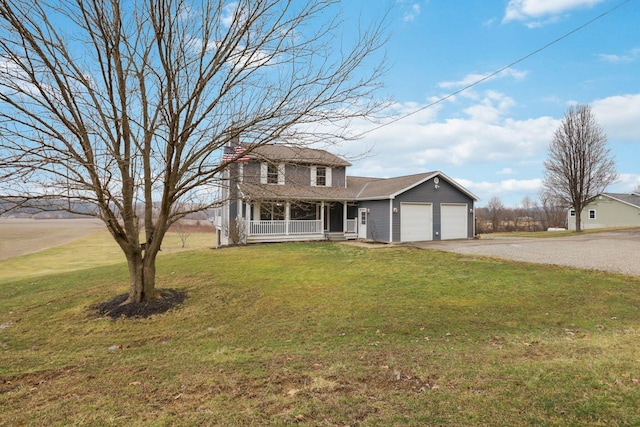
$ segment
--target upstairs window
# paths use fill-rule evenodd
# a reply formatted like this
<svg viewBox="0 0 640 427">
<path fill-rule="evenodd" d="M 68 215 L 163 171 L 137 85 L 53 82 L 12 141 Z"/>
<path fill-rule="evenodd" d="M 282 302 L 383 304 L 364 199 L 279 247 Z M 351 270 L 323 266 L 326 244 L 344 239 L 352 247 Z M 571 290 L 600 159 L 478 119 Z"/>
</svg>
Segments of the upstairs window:
<svg viewBox="0 0 640 427">
<path fill-rule="evenodd" d="M 267 183 L 270 184 L 278 184 L 278 166 L 274 164 L 267 164 Z"/>
<path fill-rule="evenodd" d="M 311 166 L 311 186 L 321 186 L 332 187 L 332 172 L 331 168 L 323 166 Z"/>
<path fill-rule="evenodd" d="M 316 185 L 319 186 L 326 186 L 327 184 L 327 171 L 326 167 L 317 167 L 316 170 Z"/>
<path fill-rule="evenodd" d="M 263 184 L 268 184 L 285 185 L 285 164 L 278 164 L 263 162 L 261 165 L 261 173 L 260 182 Z"/>
<path fill-rule="evenodd" d="M 570 212 L 570 217 L 574 217 L 576 216 L 576 212 L 575 209 L 571 209 Z"/>
</svg>

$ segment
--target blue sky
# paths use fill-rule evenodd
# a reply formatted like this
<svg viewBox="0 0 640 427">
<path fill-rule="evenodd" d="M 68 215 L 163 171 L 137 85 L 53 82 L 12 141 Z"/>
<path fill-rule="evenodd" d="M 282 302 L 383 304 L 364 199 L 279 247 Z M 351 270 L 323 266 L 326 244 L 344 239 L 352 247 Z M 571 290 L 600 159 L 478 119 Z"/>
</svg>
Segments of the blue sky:
<svg viewBox="0 0 640 427">
<path fill-rule="evenodd" d="M 393 105 L 385 114 L 396 117 L 418 110 L 522 58 L 606 12 L 611 11 L 591 24 L 495 76 L 455 96 L 398 121 L 367 133 L 362 140 L 342 147 L 344 154 L 358 154 L 370 148 L 370 154 L 354 162 L 349 174 L 385 177 L 439 170 L 455 179 L 480 198 L 479 206 L 483 206 L 495 195 L 507 206 L 517 206 L 526 195 L 537 199 L 549 143 L 568 107 L 576 103 L 589 104 L 608 138 L 608 144 L 615 158 L 621 180 L 607 189 L 612 192 L 630 192 L 640 185 L 640 4 L 638 0 L 377 0 L 362 1 L 349 0 L 343 6 L 346 15 L 364 20 L 372 19 L 390 7 L 389 26 L 390 39 L 386 47 L 389 65 L 380 95 L 392 97 Z M 360 132 L 375 129 L 375 124 L 354 124 Z"/>
</svg>

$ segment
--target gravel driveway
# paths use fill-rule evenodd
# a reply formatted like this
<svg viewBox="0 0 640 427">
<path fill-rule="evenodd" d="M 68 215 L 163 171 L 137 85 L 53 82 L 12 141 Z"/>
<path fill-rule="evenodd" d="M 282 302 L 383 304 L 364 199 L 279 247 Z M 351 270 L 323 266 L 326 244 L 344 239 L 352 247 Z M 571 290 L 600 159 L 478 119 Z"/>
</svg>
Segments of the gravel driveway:
<svg viewBox="0 0 640 427">
<path fill-rule="evenodd" d="M 465 254 L 472 254 L 492 256 L 534 263 L 563 265 L 581 268 L 614 272 L 629 275 L 640 276 L 640 230 L 630 230 L 606 232 L 565 237 L 532 238 L 493 237 L 489 235 L 483 235 L 481 239 L 471 240 L 441 241 L 419 242 L 415 246 Z"/>
</svg>

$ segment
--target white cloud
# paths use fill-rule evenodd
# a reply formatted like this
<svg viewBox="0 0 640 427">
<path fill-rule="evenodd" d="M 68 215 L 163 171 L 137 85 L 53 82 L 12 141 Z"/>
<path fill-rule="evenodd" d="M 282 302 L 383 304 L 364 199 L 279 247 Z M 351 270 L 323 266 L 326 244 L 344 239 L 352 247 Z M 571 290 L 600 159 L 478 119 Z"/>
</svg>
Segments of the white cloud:
<svg viewBox="0 0 640 427">
<path fill-rule="evenodd" d="M 482 23 L 483 26 L 488 27 L 492 27 L 494 24 L 496 20 L 496 18 L 494 17 L 491 18 Z"/>
<path fill-rule="evenodd" d="M 640 122 L 638 119 L 638 113 L 640 110 L 640 93 L 638 94 L 629 94 L 617 96 L 613 96 L 597 100 L 592 103 L 592 108 L 597 120 L 610 140 L 615 139 L 636 142 L 640 141 Z"/>
<path fill-rule="evenodd" d="M 640 188 L 640 175 L 636 174 L 620 174 L 618 182 L 611 186 L 611 188 L 608 188 L 607 191 L 612 191 L 626 193 L 630 193 L 635 191 Z"/>
<path fill-rule="evenodd" d="M 365 142 L 367 146 L 372 146 L 374 157 L 370 157 L 358 163 L 357 167 L 368 170 L 376 163 L 385 163 L 385 176 L 422 172 L 426 170 L 445 169 L 449 166 L 487 165 L 496 162 L 518 162 L 523 160 L 541 156 L 546 150 L 553 133 L 559 122 L 551 117 L 541 117 L 532 119 L 520 120 L 505 117 L 507 109 L 514 103 L 509 97 L 488 90 L 482 98 L 465 109 L 466 117 L 454 118 L 438 121 L 437 114 L 439 110 L 430 108 L 391 124 L 366 135 Z M 394 106 L 395 110 L 406 108 L 404 104 Z M 409 109 L 415 108 L 415 103 Z"/>
<path fill-rule="evenodd" d="M 491 73 L 480 74 L 478 73 L 470 73 L 460 80 L 456 81 L 447 81 L 438 83 L 438 87 L 446 89 L 455 89 L 467 87 L 481 81 L 487 81 L 500 78 L 506 78 L 510 77 L 516 80 L 521 80 L 526 76 L 527 72 L 520 71 L 513 68 L 509 68 L 495 75 L 491 76 Z"/>
<path fill-rule="evenodd" d="M 487 204 L 491 197 L 498 197 L 506 206 L 512 206 L 518 199 L 514 201 L 513 198 L 518 197 L 522 194 L 528 195 L 534 200 L 538 192 L 542 185 L 542 179 L 533 179 L 521 180 L 511 179 L 494 182 L 487 181 L 475 182 L 468 180 L 459 178 L 455 180 L 464 187 L 476 195 L 481 199 L 479 203 L 480 207 Z"/>
<path fill-rule="evenodd" d="M 372 151 L 365 157 L 354 161 L 349 173 L 358 176 L 390 177 L 436 170 L 442 170 L 486 202 L 493 196 L 499 197 L 505 205 L 516 206 L 526 194 L 535 199 L 541 186 L 544 160 L 553 134 L 560 124 L 562 117 L 543 116 L 528 118 L 515 118 L 511 112 L 517 102 L 499 91 L 473 91 L 473 96 L 460 96 L 454 101 L 450 99 L 368 133 L 363 140 L 344 145 L 343 149 L 354 154 L 361 154 L 369 147 Z M 628 94 L 596 100 L 592 104 L 594 113 L 610 139 L 625 144 L 638 141 L 640 125 L 637 114 L 640 109 L 640 94 Z M 640 184 L 638 175 L 633 175 L 636 171 L 623 168 L 620 182 L 608 190 L 618 192 L 630 192 Z M 421 109 L 426 105 L 413 102 L 394 104 L 387 114 L 396 117 Z M 359 123 L 360 130 L 370 129 L 370 124 Z"/>
<path fill-rule="evenodd" d="M 221 22 L 225 27 L 229 28 L 239 16 L 242 16 L 242 14 L 238 12 L 238 2 L 230 2 L 223 7 L 223 13 L 221 18 Z M 243 20 L 245 18 L 239 18 Z"/>
<path fill-rule="evenodd" d="M 515 105 L 513 99 L 495 91 L 485 91 L 485 98 L 478 103 L 463 110 L 471 119 L 487 123 L 494 123 L 500 120 L 503 115 L 508 112 L 509 108 Z"/>
<path fill-rule="evenodd" d="M 514 21 L 534 21 L 527 24 L 531 28 L 544 25 L 556 21 L 559 15 L 566 13 L 571 10 L 592 7 L 604 1 L 605 0 L 510 0 L 506 8 L 503 23 Z"/>
<path fill-rule="evenodd" d="M 602 61 L 611 63 L 615 64 L 622 63 L 630 63 L 636 61 L 640 55 L 640 48 L 635 48 L 637 49 L 632 49 L 627 52 L 623 54 L 596 54 Z"/>
<path fill-rule="evenodd" d="M 415 21 L 416 17 L 420 15 L 421 11 L 421 7 L 419 3 L 415 3 L 411 5 L 410 10 L 405 12 L 403 15 L 403 21 L 408 22 Z"/>
</svg>

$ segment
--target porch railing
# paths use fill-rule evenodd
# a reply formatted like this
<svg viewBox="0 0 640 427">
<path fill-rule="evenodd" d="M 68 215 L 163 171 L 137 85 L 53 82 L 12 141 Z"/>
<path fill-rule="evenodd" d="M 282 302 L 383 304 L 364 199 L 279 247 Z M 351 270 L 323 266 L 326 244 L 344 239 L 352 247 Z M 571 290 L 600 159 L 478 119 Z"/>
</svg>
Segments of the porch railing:
<svg viewBox="0 0 640 427">
<path fill-rule="evenodd" d="M 258 221 L 249 221 L 249 235 L 293 235 L 316 234 L 321 234 L 323 231 L 323 225 L 321 220 L 291 220 L 287 221 L 283 220 L 262 220 Z"/>
<path fill-rule="evenodd" d="M 321 220 L 289 220 L 289 234 L 314 234 L 323 232 L 323 226 Z"/>
<path fill-rule="evenodd" d="M 346 232 L 351 233 L 356 233 L 357 231 L 357 219 L 347 219 L 347 227 Z"/>
</svg>

